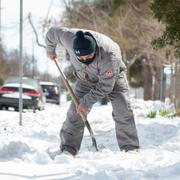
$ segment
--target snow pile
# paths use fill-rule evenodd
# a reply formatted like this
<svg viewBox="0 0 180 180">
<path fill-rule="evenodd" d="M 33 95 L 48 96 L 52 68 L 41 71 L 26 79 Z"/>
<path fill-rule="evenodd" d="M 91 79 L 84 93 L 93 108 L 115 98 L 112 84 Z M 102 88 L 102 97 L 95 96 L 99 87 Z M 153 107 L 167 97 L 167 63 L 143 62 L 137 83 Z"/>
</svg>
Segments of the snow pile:
<svg viewBox="0 0 180 180">
<path fill-rule="evenodd" d="M 100 152 L 96 152 L 92 146 L 91 139 L 87 130 L 85 132 L 80 152 L 76 158 L 70 156 L 65 154 L 57 154 L 53 159 L 50 151 L 58 150 L 60 142 L 59 137 L 59 131 L 66 116 L 66 112 L 70 103 L 65 102 L 60 106 L 52 104 L 46 104 L 46 110 L 35 113 L 31 111 L 27 111 L 23 113 L 23 126 L 18 126 L 19 114 L 13 111 L 0 111 L 1 118 L 0 123 L 0 179 L 6 180 L 7 179 L 19 180 L 24 179 L 36 179 L 41 180 L 60 179 L 97 180 L 101 179 L 106 180 L 115 180 L 126 179 L 131 180 L 148 179 L 152 180 L 157 179 L 170 179 L 168 180 L 180 179 L 180 117 L 163 117 L 158 114 L 155 118 L 147 118 L 147 114 L 152 111 L 159 111 L 162 109 L 173 109 L 170 105 L 163 104 L 157 101 L 147 101 L 132 99 L 132 106 L 134 110 L 137 127 L 140 140 L 141 148 L 140 152 L 132 152 L 130 153 L 120 152 L 117 143 L 115 134 L 114 123 L 111 116 L 112 112 L 111 105 L 102 106 L 95 104 L 88 118 L 95 135 Z"/>
</svg>

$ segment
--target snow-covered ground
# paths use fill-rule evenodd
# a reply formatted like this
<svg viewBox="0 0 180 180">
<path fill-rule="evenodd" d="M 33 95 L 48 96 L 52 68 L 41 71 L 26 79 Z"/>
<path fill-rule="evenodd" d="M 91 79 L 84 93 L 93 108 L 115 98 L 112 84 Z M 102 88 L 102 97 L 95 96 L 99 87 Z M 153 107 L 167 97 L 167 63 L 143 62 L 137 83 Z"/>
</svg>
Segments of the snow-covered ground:
<svg viewBox="0 0 180 180">
<path fill-rule="evenodd" d="M 76 158 L 65 155 L 57 155 L 53 161 L 50 157 L 49 152 L 58 149 L 59 145 L 59 131 L 66 116 L 66 112 L 69 104 L 64 102 L 61 106 L 51 104 L 47 104 L 45 110 L 34 113 L 30 111 L 23 112 L 23 126 L 18 126 L 19 118 L 19 113 L 12 111 L 0 111 L 0 179 L 5 180 L 9 179 L 16 180 L 32 179 L 41 180 L 71 180 L 147 180 L 145 179 L 156 180 L 176 180 L 180 179 L 180 117 L 169 118 L 158 115 L 153 119 L 147 118 L 147 114 L 152 110 L 158 110 L 163 107 L 160 102 L 138 100 L 132 99 L 132 103 L 135 115 L 138 132 L 140 140 L 141 148 L 140 152 L 127 153 L 119 151 L 115 135 L 114 124 L 111 115 L 112 108 L 110 104 L 103 106 L 96 104 L 89 115 L 88 119 L 94 132 L 100 152 L 95 152 L 91 145 L 91 139 L 86 129 L 80 152 Z"/>
</svg>

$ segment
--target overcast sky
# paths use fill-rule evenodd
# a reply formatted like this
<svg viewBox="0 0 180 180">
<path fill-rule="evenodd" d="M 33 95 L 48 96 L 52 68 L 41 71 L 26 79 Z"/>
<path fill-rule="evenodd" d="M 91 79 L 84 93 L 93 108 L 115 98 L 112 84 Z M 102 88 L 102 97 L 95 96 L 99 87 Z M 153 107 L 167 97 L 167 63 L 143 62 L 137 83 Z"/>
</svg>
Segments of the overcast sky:
<svg viewBox="0 0 180 180">
<path fill-rule="evenodd" d="M 63 3 L 59 0 L 23 0 L 23 24 L 23 40 L 24 52 L 27 52 L 28 54 L 32 54 L 32 45 L 33 39 L 35 39 L 32 29 L 27 19 L 27 15 L 31 12 L 33 22 L 37 29 L 37 30 L 41 31 L 42 29 L 39 23 L 40 21 L 46 17 L 50 3 L 52 2 L 52 5 L 50 10 L 49 17 L 53 17 L 54 18 L 59 19 L 63 9 Z M 20 0 L 1 0 L 1 19 L 2 23 L 1 24 L 2 28 L 1 31 L 3 42 L 5 46 L 9 51 L 13 48 L 19 48 L 19 12 Z M 38 65 L 39 69 L 43 71 L 47 69 L 47 63 L 43 63 L 47 60 L 46 54 L 43 49 L 39 47 L 35 44 L 35 50 L 34 52 L 35 56 L 38 60 Z M 42 39 L 40 43 L 44 43 Z"/>
</svg>

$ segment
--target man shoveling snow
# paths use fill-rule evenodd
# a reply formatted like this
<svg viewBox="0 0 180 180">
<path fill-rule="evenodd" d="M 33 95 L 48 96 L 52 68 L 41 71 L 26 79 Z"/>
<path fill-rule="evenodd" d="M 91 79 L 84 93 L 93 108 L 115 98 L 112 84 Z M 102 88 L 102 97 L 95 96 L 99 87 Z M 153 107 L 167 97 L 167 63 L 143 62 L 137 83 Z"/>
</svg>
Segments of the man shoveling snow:
<svg viewBox="0 0 180 180">
<path fill-rule="evenodd" d="M 51 27 L 46 35 L 47 55 L 52 60 L 56 60 L 57 56 L 55 51 L 57 44 L 61 44 L 69 53 L 71 62 L 75 70 L 75 75 L 77 79 L 75 87 L 75 93 L 81 102 L 77 107 L 72 101 L 68 111 L 66 120 L 63 124 L 60 134 L 61 142 L 60 148 L 62 152 L 66 151 L 75 156 L 78 152 L 80 148 L 84 131 L 84 122 L 81 120 L 80 113 L 84 113 L 87 114 L 92 108 L 93 104 L 105 97 L 108 97 L 112 105 L 113 110 L 112 115 L 115 122 L 116 136 L 120 150 L 129 151 L 134 150 L 139 148 L 139 141 L 135 124 L 133 112 L 130 105 L 128 85 L 126 75 L 126 68 L 124 63 L 122 60 L 121 51 L 118 45 L 111 39 L 105 35 L 97 32 L 83 29 L 70 29 L 62 27 Z"/>
</svg>

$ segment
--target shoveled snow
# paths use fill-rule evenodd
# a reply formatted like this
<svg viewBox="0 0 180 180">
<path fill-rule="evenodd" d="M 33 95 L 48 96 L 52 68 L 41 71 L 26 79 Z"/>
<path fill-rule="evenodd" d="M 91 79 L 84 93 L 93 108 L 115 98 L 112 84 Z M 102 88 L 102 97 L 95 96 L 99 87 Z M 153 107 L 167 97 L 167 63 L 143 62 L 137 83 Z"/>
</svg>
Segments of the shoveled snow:
<svg viewBox="0 0 180 180">
<path fill-rule="evenodd" d="M 34 113 L 31 111 L 25 111 L 23 114 L 23 126 L 18 126 L 19 116 L 18 112 L 12 111 L 0 111 L 0 179 L 5 180 L 9 179 L 16 180 L 32 179 L 45 180 L 70 180 L 68 179 L 77 180 L 144 180 L 148 179 L 152 180 L 156 179 L 161 180 L 180 180 L 180 117 L 175 117 L 171 118 L 158 116 L 153 119 L 147 118 L 147 114 L 152 110 L 159 110 L 167 107 L 158 102 L 138 100 L 132 99 L 132 103 L 135 115 L 138 132 L 140 140 L 141 148 L 139 152 L 132 152 L 127 153 L 119 151 L 117 144 L 114 127 L 114 123 L 111 116 L 112 110 L 111 105 L 102 106 L 95 104 L 88 118 L 96 138 L 99 150 L 99 153 L 93 149 L 91 139 L 87 130 L 85 132 L 81 148 L 79 153 L 76 158 L 64 154 L 58 155 L 53 159 L 50 158 L 49 152 L 59 149 L 59 131 L 65 118 L 69 103 L 64 102 L 60 106 L 52 104 L 46 104 L 46 110 Z"/>
</svg>

